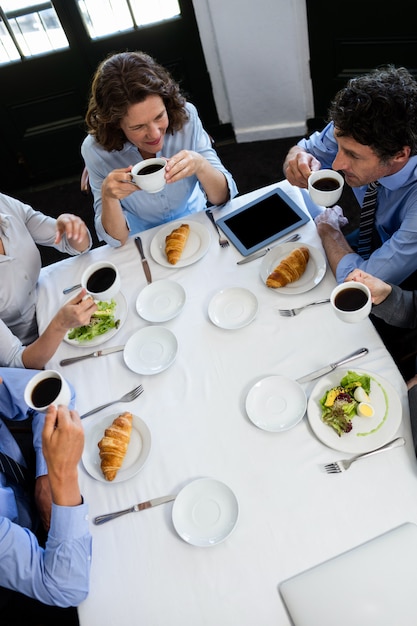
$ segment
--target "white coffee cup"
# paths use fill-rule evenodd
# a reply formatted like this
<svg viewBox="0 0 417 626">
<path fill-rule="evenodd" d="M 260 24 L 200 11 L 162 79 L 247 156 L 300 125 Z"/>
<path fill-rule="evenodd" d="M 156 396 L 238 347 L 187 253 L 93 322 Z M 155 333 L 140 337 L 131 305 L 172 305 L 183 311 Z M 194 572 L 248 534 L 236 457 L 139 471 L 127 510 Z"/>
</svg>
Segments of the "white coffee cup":
<svg viewBox="0 0 417 626">
<path fill-rule="evenodd" d="M 30 379 L 25 388 L 24 395 L 24 399 L 27 405 L 38 412 L 46 412 L 48 408 L 51 404 L 68 406 L 71 399 L 71 391 L 67 382 L 59 372 L 54 370 L 43 370 Z"/>
<path fill-rule="evenodd" d="M 167 162 L 165 158 L 150 158 L 138 163 L 134 165 L 131 171 L 132 181 L 141 189 L 149 193 L 156 193 L 162 190 L 166 184 L 165 177 L 165 170 Z"/>
<path fill-rule="evenodd" d="M 336 314 L 342 321 L 350 323 L 356 323 L 361 321 L 368 317 L 372 307 L 371 293 L 368 287 L 361 283 L 354 281 L 350 281 L 339 284 L 332 291 L 330 298 L 331 305 Z"/>
<path fill-rule="evenodd" d="M 322 169 L 312 173 L 309 177 L 308 182 L 308 190 L 311 200 L 316 204 L 320 206 L 331 207 L 337 203 L 343 191 L 344 179 L 340 173 L 334 170 L 328 169 Z"/>
<path fill-rule="evenodd" d="M 120 275 L 116 266 L 112 263 L 103 261 L 92 264 L 83 272 L 81 279 L 81 286 L 96 300 L 108 301 L 115 297 L 120 290 L 121 282 Z"/>
</svg>

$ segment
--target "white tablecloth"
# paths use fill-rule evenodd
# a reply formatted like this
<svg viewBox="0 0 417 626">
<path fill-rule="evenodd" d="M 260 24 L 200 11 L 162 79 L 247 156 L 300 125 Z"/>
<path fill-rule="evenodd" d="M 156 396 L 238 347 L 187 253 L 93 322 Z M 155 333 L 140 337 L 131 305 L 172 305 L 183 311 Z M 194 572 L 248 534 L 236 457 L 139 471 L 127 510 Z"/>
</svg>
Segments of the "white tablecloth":
<svg viewBox="0 0 417 626">
<path fill-rule="evenodd" d="M 260 278 L 261 259 L 237 267 L 240 255 L 233 246 L 222 250 L 208 218 L 202 213 L 191 217 L 207 227 L 212 239 L 208 253 L 196 263 L 183 268 L 167 268 L 154 262 L 148 250 L 158 228 L 141 233 L 154 280 L 169 278 L 178 282 L 186 289 L 186 305 L 178 317 L 163 324 L 176 334 L 180 348 L 173 366 L 156 376 L 138 376 L 125 366 L 122 352 L 60 368 L 60 359 L 92 351 L 63 343 L 48 366 L 61 370 L 76 389 L 80 414 L 143 383 L 145 392 L 131 404 L 119 404 L 105 411 L 112 413 L 128 409 L 145 421 L 152 434 L 152 449 L 146 464 L 134 478 L 113 485 L 94 480 L 81 465 L 79 480 L 92 517 L 159 496 L 176 492 L 196 478 L 208 476 L 225 482 L 236 494 L 240 509 L 237 527 L 225 541 L 207 549 L 189 545 L 176 534 L 171 519 L 172 503 L 121 518 L 99 527 L 92 525 L 93 551 L 90 597 L 78 608 L 82 626 L 117 624 L 125 626 L 231 626 L 286 626 L 291 624 L 278 591 L 279 582 L 406 521 L 417 522 L 416 465 L 410 431 L 405 383 L 369 320 L 351 326 L 338 320 L 327 304 L 311 308 L 294 318 L 279 317 L 277 308 L 293 307 L 328 296 L 336 281 L 329 269 L 319 285 L 304 294 L 284 296 L 266 288 Z M 294 379 L 365 345 L 370 354 L 353 364 L 388 379 L 401 397 L 404 418 L 398 432 L 406 437 L 407 446 L 356 463 L 346 474 L 325 475 L 322 464 L 348 456 L 327 447 L 314 436 L 306 417 L 291 430 L 274 434 L 255 428 L 245 413 L 245 397 L 253 384 L 264 377 L 278 373 Z M 41 330 L 68 296 L 62 296 L 62 288 L 78 282 L 84 268 L 93 261 L 109 259 L 119 267 L 129 312 L 126 323 L 106 345 L 124 344 L 135 330 L 149 325 L 137 315 L 134 302 L 146 283 L 138 252 L 132 240 L 117 250 L 106 246 L 43 269 L 39 287 L 38 316 Z M 211 324 L 207 313 L 209 301 L 217 291 L 232 286 L 246 287 L 256 295 L 260 308 L 254 321 L 243 329 L 228 331 Z M 313 221 L 299 229 L 303 241 L 322 249 Z M 265 191 L 270 187 L 233 200 L 217 217 Z M 301 203 L 301 194 L 285 182 L 280 184 Z M 308 394 L 316 382 L 304 385 Z M 84 421 L 96 420 L 104 411 Z"/>
</svg>

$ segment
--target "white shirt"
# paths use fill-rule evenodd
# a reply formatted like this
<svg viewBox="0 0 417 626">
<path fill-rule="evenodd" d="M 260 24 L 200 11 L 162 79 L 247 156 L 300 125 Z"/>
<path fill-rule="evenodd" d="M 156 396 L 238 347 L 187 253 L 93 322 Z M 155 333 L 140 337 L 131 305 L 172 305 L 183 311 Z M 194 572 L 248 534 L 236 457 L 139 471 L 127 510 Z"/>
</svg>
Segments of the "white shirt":
<svg viewBox="0 0 417 626">
<path fill-rule="evenodd" d="M 69 245 L 65 235 L 59 244 L 54 243 L 56 235 L 56 220 L 35 210 L 16 199 L 0 193 L 0 236 L 6 253 L 0 257 L 0 365 L 18 367 L 23 367 L 22 354 L 25 346 L 33 342 L 38 336 L 35 308 L 37 296 L 36 287 L 41 267 L 41 257 L 36 244 L 52 247 L 74 256 L 81 253 Z"/>
</svg>

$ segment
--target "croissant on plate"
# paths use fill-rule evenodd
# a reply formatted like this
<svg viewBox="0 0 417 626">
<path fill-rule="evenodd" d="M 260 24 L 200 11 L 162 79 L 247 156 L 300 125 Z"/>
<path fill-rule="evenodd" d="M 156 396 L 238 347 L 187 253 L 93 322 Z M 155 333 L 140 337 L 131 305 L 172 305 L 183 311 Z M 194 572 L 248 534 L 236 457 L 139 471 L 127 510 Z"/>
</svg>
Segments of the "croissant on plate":
<svg viewBox="0 0 417 626">
<path fill-rule="evenodd" d="M 279 288 L 296 281 L 303 275 L 306 269 L 309 258 L 309 250 L 305 247 L 300 247 L 294 249 L 291 253 L 278 264 L 273 271 L 267 278 L 266 285 L 271 288 Z"/>
<path fill-rule="evenodd" d="M 105 429 L 104 435 L 98 444 L 100 450 L 99 454 L 101 461 L 101 469 L 106 480 L 110 481 L 114 480 L 118 471 L 121 467 L 126 454 L 130 439 L 132 428 L 132 414 L 126 411 L 114 419 L 111 425 Z"/>
<path fill-rule="evenodd" d="M 165 250 L 169 264 L 175 265 L 179 260 L 181 256 L 188 238 L 190 230 L 189 224 L 182 224 L 181 226 L 173 230 L 170 234 L 166 236 L 165 243 Z"/>
</svg>

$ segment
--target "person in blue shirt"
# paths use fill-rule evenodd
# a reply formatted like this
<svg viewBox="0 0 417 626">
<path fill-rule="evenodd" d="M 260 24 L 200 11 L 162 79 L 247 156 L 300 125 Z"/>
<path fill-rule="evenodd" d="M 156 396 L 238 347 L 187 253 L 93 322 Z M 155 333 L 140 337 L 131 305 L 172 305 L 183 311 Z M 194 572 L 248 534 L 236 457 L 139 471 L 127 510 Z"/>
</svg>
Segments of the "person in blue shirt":
<svg viewBox="0 0 417 626">
<path fill-rule="evenodd" d="M 375 216 L 373 249 L 368 259 L 362 258 L 356 251 L 357 233 L 351 233 L 347 239 L 341 229 L 346 222 L 340 207 L 326 209 L 314 218 L 331 268 L 338 282 L 343 282 L 348 274 L 357 268 L 394 284 L 400 284 L 417 270 L 417 83 L 406 69 L 387 66 L 350 80 L 336 95 L 329 109 L 329 124 L 320 132 L 316 132 L 291 148 L 284 162 L 284 174 L 290 183 L 305 190 L 310 173 L 321 168 L 332 168 L 344 174 L 346 184 L 352 188 L 361 207 L 368 183 L 378 181 L 377 207 Z"/>
<path fill-rule="evenodd" d="M 30 608 L 31 616 L 53 616 L 54 607 L 76 607 L 88 594 L 91 557 L 91 537 L 87 520 L 88 506 L 83 502 L 78 483 L 78 464 L 83 450 L 84 434 L 78 413 L 63 406 L 50 406 L 46 414 L 32 411 L 33 446 L 36 458 L 34 474 L 36 502 L 39 507 L 39 517 L 32 506 L 31 495 L 26 487 L 15 483 L 8 474 L 0 470 L 0 612 L 2 624 L 31 624 L 31 617 L 26 615 L 26 621 L 20 622 L 19 611 Z M 37 371 L 18 368 L 0 368 L 0 451 L 24 466 L 27 462 L 10 429 L 10 425 L 27 419 L 29 410 L 23 399 L 24 387 Z M 44 548 L 37 537 L 40 520 L 47 530 L 47 539 Z M 28 605 L 29 597 L 35 601 Z M 6 618 L 11 614 L 10 623 Z"/>
<path fill-rule="evenodd" d="M 184 218 L 205 208 L 208 200 L 213 205 L 223 204 L 238 193 L 236 185 L 230 173 L 225 169 L 212 145 L 212 140 L 203 127 L 195 107 L 184 98 L 178 85 L 166 70 L 147 54 L 140 52 L 125 52 L 112 55 L 100 64 L 93 79 L 86 121 L 89 134 L 83 142 L 81 151 L 84 159 L 94 200 L 96 232 L 99 238 L 116 247 L 125 244 L 130 233 L 136 233 L 175 219 Z M 130 172 L 134 164 L 151 157 L 164 157 L 167 161 L 165 177 L 167 183 L 162 191 L 152 194 L 140 190 L 132 181 Z"/>
</svg>

